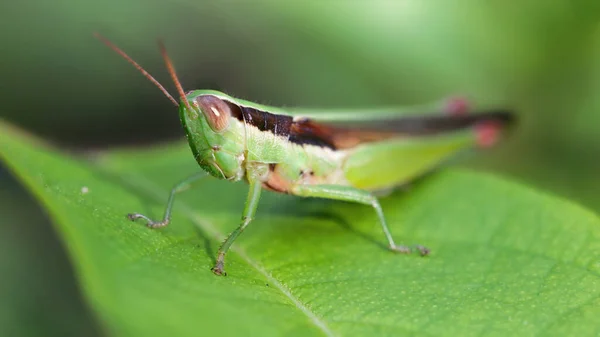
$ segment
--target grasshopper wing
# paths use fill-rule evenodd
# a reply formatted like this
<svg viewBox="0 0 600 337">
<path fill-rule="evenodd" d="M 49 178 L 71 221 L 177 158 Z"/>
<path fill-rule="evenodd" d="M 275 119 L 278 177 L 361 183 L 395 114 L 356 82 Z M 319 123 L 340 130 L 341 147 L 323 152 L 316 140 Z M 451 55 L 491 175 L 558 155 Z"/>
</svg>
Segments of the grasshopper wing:
<svg viewBox="0 0 600 337">
<path fill-rule="evenodd" d="M 495 144 L 502 133 L 514 120 L 513 114 L 502 109 L 467 115 L 437 115 L 409 116 L 360 122 L 352 121 L 323 121 L 307 119 L 294 121 L 297 125 L 295 137 L 309 137 L 314 144 L 323 143 L 336 150 L 344 151 L 347 155 L 343 168 L 347 180 L 355 187 L 372 191 L 385 190 L 401 185 L 432 170 L 457 154 L 473 148 L 484 148 Z"/>
</svg>

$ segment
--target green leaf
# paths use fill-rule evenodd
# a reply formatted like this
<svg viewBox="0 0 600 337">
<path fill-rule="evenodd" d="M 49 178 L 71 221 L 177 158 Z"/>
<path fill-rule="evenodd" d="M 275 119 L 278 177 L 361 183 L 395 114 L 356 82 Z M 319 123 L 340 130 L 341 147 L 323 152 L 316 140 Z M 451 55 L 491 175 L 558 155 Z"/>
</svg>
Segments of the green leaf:
<svg viewBox="0 0 600 337">
<path fill-rule="evenodd" d="M 126 220 L 125 213 L 137 211 L 160 217 L 171 185 L 198 169 L 187 147 L 181 143 L 148 149 L 130 149 L 90 155 L 90 160 L 75 159 L 59 152 L 8 125 L 0 124 L 2 159 L 45 205 L 66 245 L 89 302 L 111 335 L 157 336 L 162 335 L 189 336 L 218 334 L 224 336 L 279 336 L 462 335 L 592 335 L 600 330 L 600 223 L 597 216 L 573 204 L 488 175 L 460 170 L 443 171 L 414 185 L 409 192 L 399 192 L 381 201 L 395 236 L 406 243 L 422 243 L 433 250 L 429 257 L 395 255 L 382 248 L 384 239 L 373 212 L 364 206 L 266 193 L 256 219 L 235 244 L 227 259 L 228 277 L 217 277 L 210 272 L 218 242 L 239 223 L 247 186 L 212 180 L 177 198 L 172 225 L 156 231 Z"/>
</svg>

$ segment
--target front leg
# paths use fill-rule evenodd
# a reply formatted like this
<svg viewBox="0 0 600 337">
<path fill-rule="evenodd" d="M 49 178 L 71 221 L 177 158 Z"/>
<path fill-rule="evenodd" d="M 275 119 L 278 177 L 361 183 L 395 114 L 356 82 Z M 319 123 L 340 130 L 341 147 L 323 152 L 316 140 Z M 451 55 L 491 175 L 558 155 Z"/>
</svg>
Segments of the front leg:
<svg viewBox="0 0 600 337">
<path fill-rule="evenodd" d="M 151 228 L 159 228 L 167 226 L 170 222 L 171 218 L 171 214 L 172 208 L 174 203 L 175 195 L 189 188 L 192 183 L 203 178 L 207 177 L 206 172 L 201 172 L 193 175 L 181 181 L 174 186 L 171 190 L 163 218 L 160 220 L 154 220 L 147 216 L 139 213 L 131 213 L 126 215 L 132 222 L 138 219 L 142 219 L 146 221 L 146 225 Z"/>
<path fill-rule="evenodd" d="M 402 245 L 397 245 L 394 241 L 386 222 L 382 209 L 376 197 L 366 191 L 349 186 L 331 185 L 297 185 L 291 189 L 294 195 L 309 197 L 313 197 L 346 201 L 358 203 L 372 206 L 376 212 L 379 219 L 380 224 L 388 242 L 390 250 L 401 253 L 409 253 L 413 251 L 410 247 Z M 418 245 L 414 248 L 423 256 L 428 254 L 429 250 L 425 247 Z"/>
<path fill-rule="evenodd" d="M 262 184 L 258 179 L 249 179 L 249 190 L 243 213 L 242 217 L 242 221 L 239 227 L 228 236 L 220 247 L 217 254 L 216 265 L 211 269 L 216 275 L 225 276 L 224 265 L 225 256 L 230 247 L 235 240 L 249 224 L 253 218 L 259 202 Z"/>
</svg>

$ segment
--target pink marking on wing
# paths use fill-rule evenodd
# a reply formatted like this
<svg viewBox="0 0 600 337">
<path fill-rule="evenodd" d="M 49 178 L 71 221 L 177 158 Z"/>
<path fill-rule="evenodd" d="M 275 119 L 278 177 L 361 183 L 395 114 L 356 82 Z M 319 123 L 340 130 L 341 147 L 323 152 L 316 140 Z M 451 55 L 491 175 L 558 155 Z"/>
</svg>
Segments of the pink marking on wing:
<svg viewBox="0 0 600 337">
<path fill-rule="evenodd" d="M 451 115 L 458 116 L 466 115 L 469 111 L 470 107 L 469 103 L 467 99 L 463 97 L 454 97 L 452 98 L 451 98 L 447 101 L 445 109 L 447 113 Z"/>
<path fill-rule="evenodd" d="M 502 127 L 500 123 L 492 121 L 485 121 L 475 126 L 477 145 L 482 148 L 487 148 L 492 146 L 496 144 L 499 140 Z"/>
</svg>

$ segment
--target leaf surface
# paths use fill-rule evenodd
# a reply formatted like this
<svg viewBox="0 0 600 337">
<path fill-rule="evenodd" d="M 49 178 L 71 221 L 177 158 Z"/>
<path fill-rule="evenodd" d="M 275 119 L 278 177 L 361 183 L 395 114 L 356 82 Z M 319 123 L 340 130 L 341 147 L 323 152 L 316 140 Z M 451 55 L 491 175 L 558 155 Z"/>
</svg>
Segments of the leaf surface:
<svg viewBox="0 0 600 337">
<path fill-rule="evenodd" d="M 0 123 L 0 147 L 3 160 L 46 207 L 66 245 L 90 305 L 101 318 L 110 334 L 117 336 L 204 335 L 288 336 L 447 335 L 593 335 L 600 330 L 600 223 L 597 216 L 574 204 L 495 177 L 465 170 L 446 170 L 422 180 L 407 190 L 381 200 L 394 236 L 402 243 L 422 243 L 433 250 L 430 257 L 394 255 L 383 248 L 384 239 L 373 211 L 360 205 L 264 193 L 255 220 L 234 244 L 227 260 L 228 277 L 217 277 L 210 272 L 220 240 L 238 225 L 248 186 L 210 179 L 177 197 L 171 226 L 156 231 L 128 221 L 124 214 L 136 211 L 160 218 L 171 186 L 199 170 L 185 144 L 180 143 L 150 148 L 117 150 L 80 159 L 61 153 L 11 126 Z"/>
</svg>

